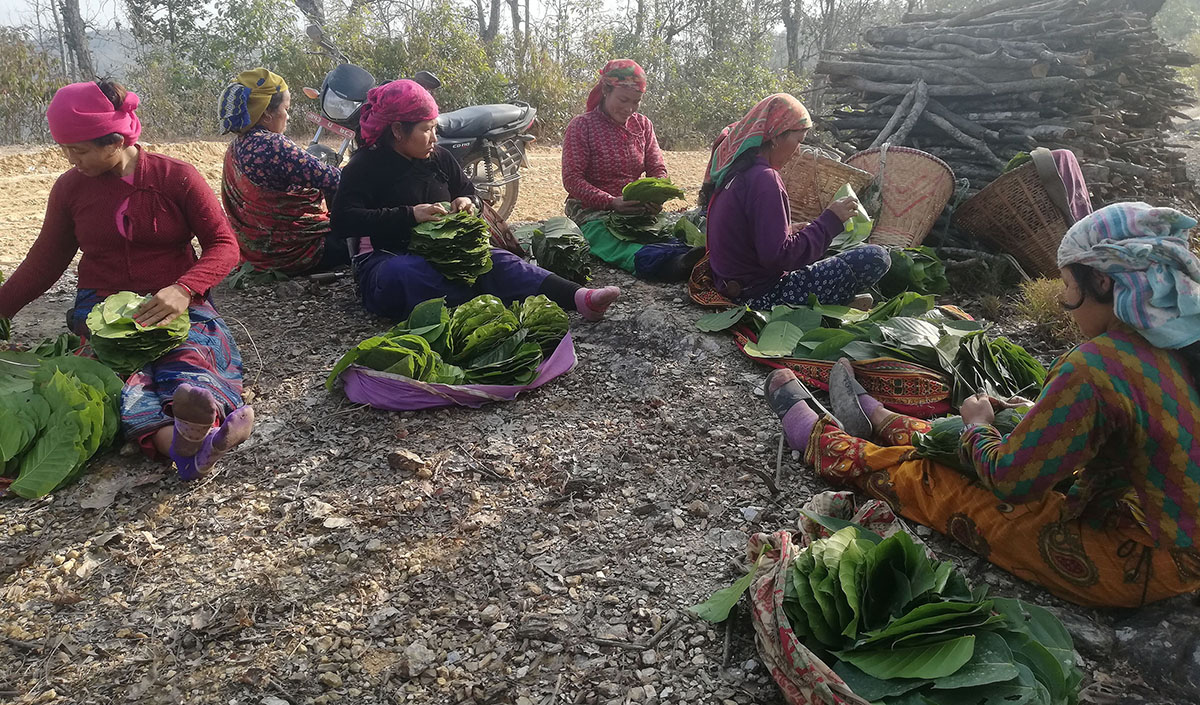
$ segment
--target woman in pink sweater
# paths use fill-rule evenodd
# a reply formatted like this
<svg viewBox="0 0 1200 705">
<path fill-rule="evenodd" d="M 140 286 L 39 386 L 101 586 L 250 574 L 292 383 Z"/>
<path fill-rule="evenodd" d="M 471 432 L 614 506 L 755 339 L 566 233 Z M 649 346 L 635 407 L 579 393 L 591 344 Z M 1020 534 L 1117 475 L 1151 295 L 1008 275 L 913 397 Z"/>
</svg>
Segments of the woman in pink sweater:
<svg viewBox="0 0 1200 705">
<path fill-rule="evenodd" d="M 146 151 L 136 144 L 142 128 L 136 112 L 139 97 L 113 81 L 73 83 L 57 91 L 47 111 L 50 132 L 72 166 L 52 187 L 42 230 L 27 256 L 0 290 L 0 317 L 11 317 L 50 288 L 63 275 L 76 253 L 81 251 L 76 302 L 68 317 L 72 331 L 86 337 L 86 317 L 95 304 L 117 291 L 132 291 L 149 296 L 136 318 L 144 326 L 162 325 L 181 315 L 190 315 L 191 328 L 186 342 L 128 378 L 121 399 L 122 432 L 153 457 L 171 457 L 183 478 L 192 479 L 212 467 L 220 456 L 249 437 L 253 427 L 253 410 L 242 404 L 242 359 L 230 332 L 212 305 L 208 291 L 226 276 L 238 260 L 238 244 L 213 192 L 193 165 Z M 198 258 L 192 246 L 195 237 L 203 252 Z"/>
</svg>

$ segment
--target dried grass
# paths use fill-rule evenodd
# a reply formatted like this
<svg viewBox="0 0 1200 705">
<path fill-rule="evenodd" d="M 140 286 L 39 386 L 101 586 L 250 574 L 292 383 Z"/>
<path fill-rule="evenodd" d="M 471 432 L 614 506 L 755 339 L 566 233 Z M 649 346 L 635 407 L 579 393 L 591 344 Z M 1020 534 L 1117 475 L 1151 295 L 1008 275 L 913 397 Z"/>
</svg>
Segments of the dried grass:
<svg viewBox="0 0 1200 705">
<path fill-rule="evenodd" d="M 1059 297 L 1063 287 L 1062 280 L 1040 279 L 1024 282 L 1020 285 L 1021 297 L 1016 306 L 1017 312 L 1031 323 L 1038 334 L 1047 341 L 1067 345 L 1081 342 L 1083 337 L 1069 312 L 1062 307 Z"/>
</svg>

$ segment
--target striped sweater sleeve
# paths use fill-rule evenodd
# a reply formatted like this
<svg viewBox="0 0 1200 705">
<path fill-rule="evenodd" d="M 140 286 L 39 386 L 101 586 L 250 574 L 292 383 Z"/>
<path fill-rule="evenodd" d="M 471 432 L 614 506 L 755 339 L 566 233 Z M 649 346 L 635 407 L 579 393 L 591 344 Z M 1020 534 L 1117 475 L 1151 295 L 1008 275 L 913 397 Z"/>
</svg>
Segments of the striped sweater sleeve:
<svg viewBox="0 0 1200 705">
<path fill-rule="evenodd" d="M 1006 437 L 990 424 L 970 424 L 965 427 L 960 442 L 960 453 L 974 468 L 980 481 L 1001 499 L 1015 503 L 1034 501 L 1042 497 L 1061 481 L 1068 479 L 1095 457 L 1108 434 L 1099 395 L 1082 352 L 1076 350 L 1064 357 L 1051 372 L 1038 400 L 1014 431 Z"/>
</svg>

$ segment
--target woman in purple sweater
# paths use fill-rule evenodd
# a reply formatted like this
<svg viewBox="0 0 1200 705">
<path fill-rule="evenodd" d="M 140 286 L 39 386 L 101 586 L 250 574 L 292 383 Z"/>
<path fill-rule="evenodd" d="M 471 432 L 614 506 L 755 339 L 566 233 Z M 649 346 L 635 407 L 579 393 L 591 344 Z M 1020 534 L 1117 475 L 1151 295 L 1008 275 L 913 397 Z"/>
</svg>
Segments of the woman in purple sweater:
<svg viewBox="0 0 1200 705">
<path fill-rule="evenodd" d="M 715 145 L 705 181 L 714 187 L 708 209 L 708 243 L 710 264 L 718 292 L 736 302 L 765 310 L 779 304 L 804 304 L 814 293 L 821 303 L 845 305 L 874 285 L 887 272 L 891 258 L 883 247 L 868 245 L 822 260 L 831 240 L 841 232 L 858 205 L 854 197 L 834 201 L 815 221 L 802 227 L 789 223 L 789 199 L 778 172 L 792 157 L 812 124 L 806 108 L 790 94 L 775 94 L 762 100 Z"/>
</svg>

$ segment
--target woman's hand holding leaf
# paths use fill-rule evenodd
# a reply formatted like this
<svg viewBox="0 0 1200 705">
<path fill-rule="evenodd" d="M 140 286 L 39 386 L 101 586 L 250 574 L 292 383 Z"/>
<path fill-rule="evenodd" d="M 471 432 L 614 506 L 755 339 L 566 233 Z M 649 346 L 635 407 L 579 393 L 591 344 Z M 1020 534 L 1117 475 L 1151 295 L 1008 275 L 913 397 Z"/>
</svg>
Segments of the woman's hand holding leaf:
<svg viewBox="0 0 1200 705">
<path fill-rule="evenodd" d="M 834 201 L 827 208 L 836 215 L 840 221 L 844 222 L 849 219 L 858 212 L 859 204 L 858 199 L 852 196 L 848 196 Z"/>
<path fill-rule="evenodd" d="M 417 223 L 423 223 L 432 221 L 442 216 L 447 214 L 447 210 L 440 204 L 422 204 L 413 207 L 414 217 Z"/>
<path fill-rule="evenodd" d="M 157 325 L 165 325 L 187 311 L 191 301 L 191 294 L 179 284 L 174 284 L 159 290 L 153 297 L 148 299 L 139 307 L 135 316 L 135 321 L 142 326 L 149 327 Z"/>
<path fill-rule="evenodd" d="M 454 199 L 451 203 L 452 212 L 459 212 L 474 213 L 474 203 L 468 195 Z"/>
<path fill-rule="evenodd" d="M 647 208 L 647 204 L 637 201 L 626 200 L 620 197 L 615 197 L 612 201 L 612 210 L 618 213 L 628 215 L 640 214 L 648 212 Z"/>
<path fill-rule="evenodd" d="M 965 424 L 979 423 L 988 424 L 994 423 L 995 417 L 991 399 L 988 395 L 980 393 L 967 398 L 961 405 L 960 414 Z"/>
</svg>

